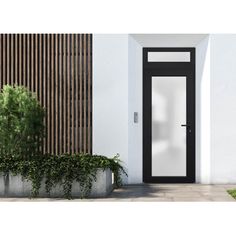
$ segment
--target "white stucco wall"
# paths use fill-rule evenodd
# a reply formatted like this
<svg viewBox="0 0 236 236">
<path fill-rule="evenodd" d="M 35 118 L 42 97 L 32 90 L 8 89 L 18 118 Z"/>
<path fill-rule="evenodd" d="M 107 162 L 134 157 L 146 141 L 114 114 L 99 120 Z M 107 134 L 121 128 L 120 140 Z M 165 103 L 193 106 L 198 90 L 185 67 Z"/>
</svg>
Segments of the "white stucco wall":
<svg viewBox="0 0 236 236">
<path fill-rule="evenodd" d="M 93 37 L 93 153 L 105 155 L 111 157 L 119 153 L 120 159 L 125 163 L 123 163 L 127 168 L 128 160 L 128 35 L 109 35 L 95 34 Z M 125 184 L 128 180 L 124 177 Z"/>
<path fill-rule="evenodd" d="M 129 122 L 128 145 L 128 153 L 129 158 L 128 162 L 129 170 L 129 183 L 142 183 L 143 170 L 142 167 L 143 158 L 142 139 L 142 70 L 143 72 L 142 65 L 142 47 L 133 37 L 129 35 L 128 42 L 129 42 L 128 47 L 129 45 L 128 52 L 128 58 L 129 64 L 128 73 L 129 77 L 128 88 L 129 95 L 128 96 L 128 108 Z M 134 123 L 134 112 L 138 112 L 138 123 Z"/>
<path fill-rule="evenodd" d="M 196 47 L 196 182 L 203 183 L 209 183 L 210 179 L 210 130 L 209 126 L 210 114 L 210 75 L 209 46 L 209 35 L 139 35 L 129 35 L 129 96 L 129 135 L 128 133 L 129 143 L 129 183 L 142 183 L 142 115 L 142 70 L 142 47 Z M 139 113 L 139 124 L 133 123 L 133 114 L 135 111 Z"/>
<path fill-rule="evenodd" d="M 211 169 L 210 167 L 211 163 L 210 140 L 210 45 L 210 36 L 206 36 L 204 39 L 199 42 L 196 46 L 196 182 L 206 184 L 210 183 L 211 173 Z"/>
<path fill-rule="evenodd" d="M 132 35 L 116 34 L 108 35 L 94 34 L 93 39 L 93 153 L 102 154 L 112 156 L 118 153 L 128 170 L 129 177 L 124 179 L 126 183 L 142 183 L 142 47 L 196 47 L 196 181 L 202 183 L 236 183 L 236 153 L 235 149 L 236 137 L 236 128 L 234 124 L 236 117 L 236 35 Z M 138 112 L 139 118 L 138 124 L 133 122 L 133 112 Z"/>
<path fill-rule="evenodd" d="M 211 35 L 211 183 L 236 183 L 236 35 Z"/>
</svg>

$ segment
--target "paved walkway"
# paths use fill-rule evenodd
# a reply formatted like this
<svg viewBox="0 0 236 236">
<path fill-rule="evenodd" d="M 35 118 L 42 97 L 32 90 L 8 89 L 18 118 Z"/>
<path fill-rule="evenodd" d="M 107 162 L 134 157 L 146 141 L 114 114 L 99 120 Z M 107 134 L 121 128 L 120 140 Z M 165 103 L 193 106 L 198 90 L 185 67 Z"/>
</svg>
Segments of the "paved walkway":
<svg viewBox="0 0 236 236">
<path fill-rule="evenodd" d="M 127 185 L 122 188 L 114 190 L 107 198 L 91 199 L 75 199 L 69 202 L 82 202 L 80 201 L 88 202 L 99 202 L 103 201 L 108 202 L 118 202 L 122 201 L 135 202 L 150 202 L 148 201 L 157 202 L 173 202 L 171 201 L 177 202 L 184 201 L 188 202 L 213 201 L 221 201 L 226 202 L 230 201 L 232 202 L 236 201 L 228 194 L 226 190 L 236 188 L 236 185 L 211 185 L 189 184 L 144 184 L 142 185 Z M 38 199 L 16 198 L 0 198 L 0 202 L 30 202 L 49 202 L 68 201 L 64 199 L 58 199 L 42 198 Z"/>
<path fill-rule="evenodd" d="M 228 189 L 236 188 L 236 185 L 212 185 L 190 184 L 150 184 L 146 185 L 137 185 L 127 186 L 120 189 L 115 190 L 111 195 L 109 199 L 117 201 L 158 201 L 156 202 L 162 201 L 166 202 L 177 201 L 175 202 L 182 201 L 235 201 L 227 192 Z"/>
</svg>

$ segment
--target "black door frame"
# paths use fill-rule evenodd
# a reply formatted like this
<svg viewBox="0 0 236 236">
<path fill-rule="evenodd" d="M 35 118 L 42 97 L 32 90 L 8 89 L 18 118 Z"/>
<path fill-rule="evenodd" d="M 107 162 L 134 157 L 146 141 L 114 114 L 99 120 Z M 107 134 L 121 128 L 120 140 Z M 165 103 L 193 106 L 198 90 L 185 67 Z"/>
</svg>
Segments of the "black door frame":
<svg viewBox="0 0 236 236">
<path fill-rule="evenodd" d="M 191 183 L 195 182 L 195 48 L 143 48 L 143 182 L 148 183 Z M 186 89 L 187 94 L 186 105 L 187 115 L 186 120 L 187 124 L 186 131 L 186 149 L 187 166 L 186 164 L 187 172 L 186 170 L 187 176 L 157 176 L 151 176 L 152 162 L 151 163 L 152 155 L 152 108 L 152 76 L 186 76 Z M 190 62 L 148 62 L 147 57 L 149 52 L 155 52 L 160 52 L 190 52 Z"/>
</svg>

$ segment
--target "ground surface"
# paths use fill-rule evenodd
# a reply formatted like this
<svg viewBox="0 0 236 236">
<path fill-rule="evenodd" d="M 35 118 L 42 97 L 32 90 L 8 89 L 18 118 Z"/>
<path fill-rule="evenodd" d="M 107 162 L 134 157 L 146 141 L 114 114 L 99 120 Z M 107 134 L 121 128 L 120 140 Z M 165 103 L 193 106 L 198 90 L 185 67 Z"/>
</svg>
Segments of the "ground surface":
<svg viewBox="0 0 236 236">
<path fill-rule="evenodd" d="M 228 189 L 236 188 L 236 185 L 211 185 L 189 184 L 147 184 L 143 185 L 128 185 L 123 187 L 119 189 L 114 190 L 107 198 L 91 199 L 75 199 L 70 202 L 78 201 L 79 202 L 84 201 L 99 202 L 103 201 L 108 202 L 130 201 L 135 202 L 145 202 L 149 201 L 158 202 L 169 202 L 176 201 L 174 202 L 185 201 L 194 201 L 198 202 L 203 201 L 217 201 L 226 202 L 230 201 L 234 202 L 235 200 L 227 192 Z M 0 198 L 0 201 L 20 202 L 27 201 L 45 202 L 68 201 L 64 199 L 56 199 L 44 198 L 38 199 L 16 198 Z"/>
</svg>

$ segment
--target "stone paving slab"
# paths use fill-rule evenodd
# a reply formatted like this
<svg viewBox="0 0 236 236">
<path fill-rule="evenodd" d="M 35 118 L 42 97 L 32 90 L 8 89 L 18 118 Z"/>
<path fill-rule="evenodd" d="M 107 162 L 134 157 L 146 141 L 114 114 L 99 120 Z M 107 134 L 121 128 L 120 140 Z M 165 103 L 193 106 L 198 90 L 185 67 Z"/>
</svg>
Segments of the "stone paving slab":
<svg viewBox="0 0 236 236">
<path fill-rule="evenodd" d="M 190 184 L 142 184 L 140 185 L 127 185 L 119 189 L 114 190 L 107 198 L 80 199 L 67 200 L 63 199 L 49 198 L 39 198 L 35 199 L 21 198 L 0 198 L 0 202 L 174 202 L 207 202 L 217 201 L 220 202 L 236 202 L 227 192 L 228 189 L 236 188 L 236 184 L 234 185 L 212 185 Z"/>
</svg>

